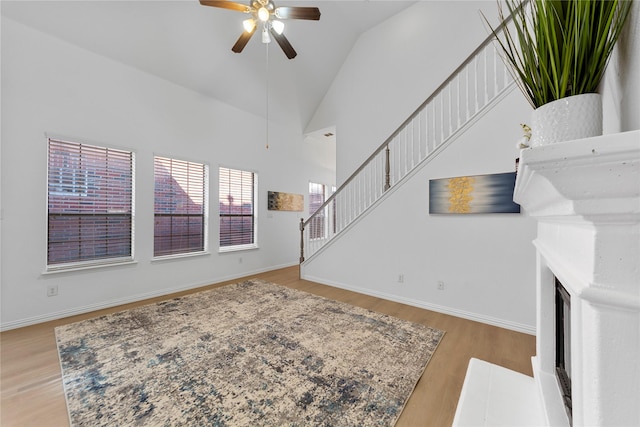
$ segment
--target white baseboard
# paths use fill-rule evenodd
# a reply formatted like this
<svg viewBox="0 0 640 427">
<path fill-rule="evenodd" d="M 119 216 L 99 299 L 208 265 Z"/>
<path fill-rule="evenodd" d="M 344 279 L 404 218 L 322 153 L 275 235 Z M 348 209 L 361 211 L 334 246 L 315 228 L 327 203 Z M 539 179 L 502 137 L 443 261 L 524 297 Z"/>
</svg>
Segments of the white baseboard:
<svg viewBox="0 0 640 427">
<path fill-rule="evenodd" d="M 180 285 L 169 288 L 164 288 L 160 290 L 107 301 L 59 311 L 3 323 L 0 326 L 0 331 L 4 331 L 33 325 L 76 315 L 89 313 L 95 311 L 141 301 L 148 299 L 164 296 L 179 292 L 196 289 L 218 283 L 243 278 L 277 269 L 291 267 L 298 264 L 294 263 L 247 271 L 241 274 L 237 274 L 214 278 L 209 281 Z"/>
<path fill-rule="evenodd" d="M 308 275 L 301 271 L 301 275 L 303 279 L 355 292 L 420 308 L 432 311 L 483 323 L 502 328 L 532 335 L 536 334 L 535 326 L 526 325 L 497 318 L 438 305 L 419 300 L 376 291 L 369 289 L 326 280 L 321 278 Z"/>
</svg>

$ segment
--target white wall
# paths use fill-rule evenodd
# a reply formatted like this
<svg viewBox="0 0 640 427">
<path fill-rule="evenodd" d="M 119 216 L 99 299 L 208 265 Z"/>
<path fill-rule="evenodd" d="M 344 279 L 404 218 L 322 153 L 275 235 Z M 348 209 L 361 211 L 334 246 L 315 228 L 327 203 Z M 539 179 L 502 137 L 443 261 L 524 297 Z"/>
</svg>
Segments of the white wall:
<svg viewBox="0 0 640 427">
<path fill-rule="evenodd" d="M 529 333 L 535 333 L 535 249 L 531 243 L 536 234 L 536 223 L 524 214 L 462 215 L 429 215 L 429 179 L 514 171 L 514 161 L 518 154 L 514 143 L 518 135 L 510 135 L 502 129 L 505 117 L 513 117 L 519 112 L 526 115 L 528 106 L 518 91 L 512 91 L 505 100 L 383 202 L 319 255 L 305 263 L 303 270 L 304 278 L 470 319 Z M 438 281 L 445 282 L 445 290 L 437 290 Z M 404 274 L 404 283 L 398 283 L 399 274 Z"/>
<path fill-rule="evenodd" d="M 603 98 L 603 133 L 607 134 L 640 129 L 640 75 L 638 71 L 640 67 L 640 5 L 637 1 L 632 4 L 630 15 L 611 56 L 609 64 L 599 90 Z"/>
<path fill-rule="evenodd" d="M 421 1 L 361 35 L 345 62 L 307 128 L 307 132 L 335 125 L 337 138 L 336 172 L 339 185 L 379 146 L 400 126 L 403 122 L 468 56 L 489 34 L 483 26 L 479 12 L 480 7 L 492 22 L 497 16 L 494 0 L 482 1 Z"/>
<path fill-rule="evenodd" d="M 314 161 L 325 156 L 321 147 L 303 143 L 302 127 L 297 117 L 292 117 L 287 126 L 277 123 L 270 124 L 270 150 L 264 148 L 264 120 L 145 73 L 73 46 L 3 17 L 2 22 L 2 219 L 1 322 L 5 329 L 186 288 L 198 286 L 297 263 L 299 244 L 298 220 L 303 213 L 266 211 L 267 190 L 307 194 L 309 179 L 334 182 L 334 171 Z M 47 154 L 46 133 L 85 142 L 134 150 L 136 157 L 136 182 L 135 265 L 44 275 L 46 260 L 46 182 Z M 208 163 L 210 167 L 209 255 L 152 263 L 153 247 L 153 154 L 158 154 Z M 217 169 L 219 165 L 256 171 L 259 179 L 258 228 L 258 250 L 218 254 Z M 57 285 L 60 293 L 55 297 L 46 297 L 47 285 Z"/>
<path fill-rule="evenodd" d="M 521 331 L 535 333 L 535 251 L 531 242 L 536 236 L 536 223 L 524 215 L 428 216 L 428 180 L 437 178 L 511 171 L 516 156 L 515 142 L 521 135 L 518 123 L 529 122 L 532 109 L 516 89 L 497 107 L 484 117 L 435 160 L 428 165 L 319 256 L 306 262 L 303 268 L 303 277 L 313 280 Z M 339 184 L 412 113 L 415 108 L 472 52 L 487 35 L 477 11 L 480 7 L 491 21 L 497 16 L 495 1 L 454 2 L 428 1 L 420 2 L 362 36 L 356 44 L 308 128 L 328 126 L 333 119 L 337 125 L 337 174 Z M 632 16 L 606 77 L 611 83 L 603 88 L 605 133 L 637 129 L 639 124 L 638 23 L 638 7 L 635 3 Z M 437 281 L 445 282 L 445 291 L 437 290 Z M 398 283 L 398 274 L 404 274 L 404 283 Z"/>
<path fill-rule="evenodd" d="M 75 47 L 3 18 L 2 23 L 2 161 L 1 288 L 1 328 L 7 328 L 269 269 L 298 262 L 298 214 L 266 211 L 266 190 L 306 193 L 308 180 L 330 184 L 337 181 L 326 159 L 333 157 L 321 145 L 301 144 L 302 132 L 298 125 L 270 124 L 270 150 L 264 150 L 264 123 L 261 119 L 149 75 Z M 519 136 L 518 122 L 529 120 L 530 109 L 514 91 L 493 118 L 493 112 L 438 159 L 392 196 L 384 206 L 363 220 L 361 230 L 340 240 L 322 262 L 314 261 L 306 270 L 321 281 L 436 308 L 527 331 L 534 327 L 532 223 L 523 215 L 431 217 L 427 214 L 428 178 L 509 171 L 517 154 L 513 143 Z M 495 1 L 420 2 L 362 36 L 305 132 L 336 125 L 338 136 L 338 184 L 377 147 L 486 36 L 476 9 L 482 8 L 490 19 L 495 19 Z M 136 151 L 136 265 L 43 276 L 46 259 L 46 132 L 83 141 L 128 148 Z M 260 180 L 259 251 L 217 255 L 217 222 L 215 208 L 211 212 L 208 256 L 152 263 L 152 157 L 154 153 L 206 162 L 211 166 L 211 201 L 216 205 L 218 164 L 258 171 Z M 616 72 L 622 82 L 617 90 L 606 88 L 605 129 L 638 129 L 638 7 L 637 3 L 617 61 Z M 58 297 L 45 297 L 46 285 L 59 285 Z M 388 221 L 400 211 L 412 215 L 405 221 Z M 435 291 L 436 280 L 445 281 L 446 291 Z M 405 274 L 405 284 L 397 284 L 397 274 Z"/>
<path fill-rule="evenodd" d="M 490 112 L 440 155 L 319 256 L 304 264 L 303 274 L 306 278 L 530 333 L 535 332 L 535 251 L 531 242 L 535 236 L 535 223 L 522 214 L 444 216 L 428 215 L 428 179 L 514 171 L 515 158 L 519 155 L 515 142 L 521 135 L 519 124 L 529 120 L 531 109 L 519 92 L 515 89 L 498 107 Z M 337 125 L 337 176 L 340 183 L 411 114 L 488 35 L 477 9 L 481 8 L 491 21 L 497 17 L 495 1 L 452 2 L 430 1 L 418 3 L 379 26 L 368 31 L 357 42 L 314 118 L 311 125 L 320 126 L 335 118 Z M 437 281 L 445 282 L 445 291 L 437 290 Z M 404 274 L 404 283 L 398 283 L 398 274 Z"/>
</svg>

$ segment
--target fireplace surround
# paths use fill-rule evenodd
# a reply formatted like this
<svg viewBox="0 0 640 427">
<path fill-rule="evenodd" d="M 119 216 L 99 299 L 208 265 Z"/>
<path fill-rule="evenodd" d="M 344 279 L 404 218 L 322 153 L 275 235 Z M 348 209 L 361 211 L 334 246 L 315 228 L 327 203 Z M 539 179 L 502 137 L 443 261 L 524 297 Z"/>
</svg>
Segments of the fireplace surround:
<svg viewBox="0 0 640 427">
<path fill-rule="evenodd" d="M 537 250 L 537 349 L 533 362 L 534 378 L 539 388 L 545 417 L 549 425 L 569 425 L 569 419 L 564 407 L 561 390 L 555 378 L 556 339 L 555 334 L 555 278 L 561 282 L 571 298 L 570 324 L 571 342 L 570 352 L 572 411 L 573 425 L 631 426 L 640 424 L 640 264 L 640 130 L 561 143 L 522 151 L 514 198 L 528 214 L 538 220 L 538 233 L 534 243 Z"/>
<path fill-rule="evenodd" d="M 474 360 L 470 362 L 453 425 L 469 425 L 640 426 L 640 131 L 632 131 L 526 149 L 521 153 L 514 197 L 526 214 L 537 219 L 536 256 L 537 269 L 536 288 L 536 356 L 532 358 L 533 379 L 501 367 Z M 564 352 L 571 382 L 571 407 L 570 416 L 565 407 L 562 388 L 556 376 L 556 281 L 562 284 L 570 301 L 570 310 L 565 311 L 569 317 L 566 331 L 570 336 L 570 343 Z M 509 400 L 510 396 L 517 396 L 517 407 Z M 522 407 L 535 414 L 524 414 Z"/>
</svg>

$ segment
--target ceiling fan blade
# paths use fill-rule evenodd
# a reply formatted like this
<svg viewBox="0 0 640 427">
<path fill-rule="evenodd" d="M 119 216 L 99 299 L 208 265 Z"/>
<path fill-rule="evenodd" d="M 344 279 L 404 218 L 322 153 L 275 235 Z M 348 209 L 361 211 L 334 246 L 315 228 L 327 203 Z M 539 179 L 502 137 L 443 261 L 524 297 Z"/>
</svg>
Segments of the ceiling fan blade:
<svg viewBox="0 0 640 427">
<path fill-rule="evenodd" d="M 315 20 L 319 20 L 321 15 L 319 8 L 315 7 L 304 7 L 282 6 L 275 9 L 275 14 L 277 18 L 284 19 L 294 19 Z"/>
<path fill-rule="evenodd" d="M 232 48 L 232 52 L 238 53 L 242 52 L 242 51 L 249 41 L 254 33 L 255 33 L 256 27 L 254 26 L 253 30 L 250 32 L 244 31 L 238 39 Z"/>
<path fill-rule="evenodd" d="M 272 35 L 283 51 L 288 59 L 292 59 L 296 57 L 297 53 L 292 46 L 288 40 L 285 36 L 284 33 L 278 34 L 275 30 L 271 29 L 270 31 Z"/>
<path fill-rule="evenodd" d="M 251 8 L 247 5 L 242 4 L 231 1 L 227 1 L 221 0 L 223 1 L 207 0 L 200 0 L 200 4 L 205 6 L 209 6 L 223 8 L 242 12 L 247 13 L 251 13 Z"/>
</svg>

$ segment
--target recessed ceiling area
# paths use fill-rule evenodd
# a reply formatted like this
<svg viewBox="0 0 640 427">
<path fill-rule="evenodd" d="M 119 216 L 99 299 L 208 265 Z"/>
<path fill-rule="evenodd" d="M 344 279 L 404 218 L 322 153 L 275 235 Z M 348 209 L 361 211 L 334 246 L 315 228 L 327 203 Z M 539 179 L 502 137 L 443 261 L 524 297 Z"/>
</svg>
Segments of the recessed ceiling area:
<svg viewBox="0 0 640 427">
<path fill-rule="evenodd" d="M 198 0 L 80 1 L 52 1 L 1 1 L 0 5 L 3 16 L 98 54 L 141 70 L 259 116 L 266 116 L 265 101 L 268 87 L 270 120 L 290 119 L 292 114 L 298 116 L 301 130 L 307 125 L 360 34 L 411 5 L 416 1 L 369 1 L 365 0 L 335 1 L 316 0 L 276 1 L 277 6 L 318 6 L 322 13 L 320 21 L 287 20 L 285 33 L 298 54 L 293 60 L 288 60 L 276 43 L 262 44 L 256 36 L 239 55 L 230 51 L 242 29 L 242 22 L 247 16 L 235 11 L 202 6 Z"/>
</svg>

